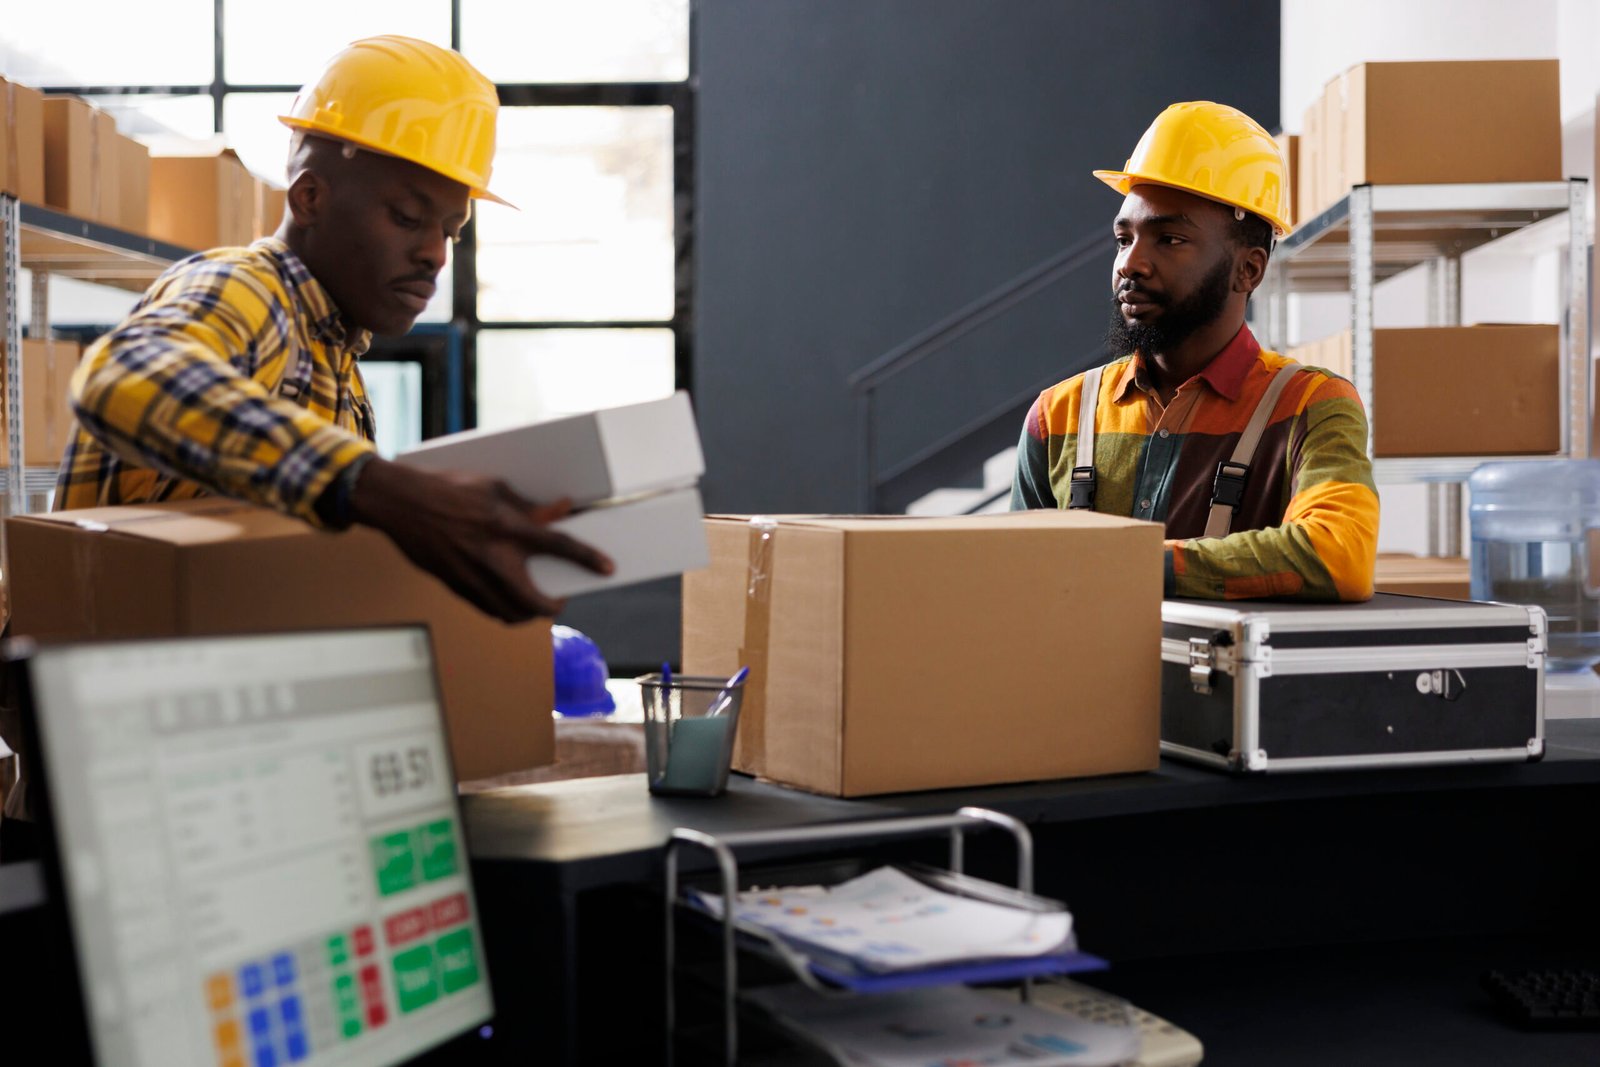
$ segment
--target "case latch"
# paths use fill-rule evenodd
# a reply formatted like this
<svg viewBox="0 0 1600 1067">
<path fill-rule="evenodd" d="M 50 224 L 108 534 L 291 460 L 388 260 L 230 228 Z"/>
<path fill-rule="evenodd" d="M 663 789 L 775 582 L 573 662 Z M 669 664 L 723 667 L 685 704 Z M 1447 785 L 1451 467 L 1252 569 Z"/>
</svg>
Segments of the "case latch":
<svg viewBox="0 0 1600 1067">
<path fill-rule="evenodd" d="M 1189 638 L 1189 673 L 1191 684 L 1196 693 L 1211 694 L 1215 682 L 1216 664 L 1216 654 L 1214 645 L 1208 638 Z"/>
</svg>

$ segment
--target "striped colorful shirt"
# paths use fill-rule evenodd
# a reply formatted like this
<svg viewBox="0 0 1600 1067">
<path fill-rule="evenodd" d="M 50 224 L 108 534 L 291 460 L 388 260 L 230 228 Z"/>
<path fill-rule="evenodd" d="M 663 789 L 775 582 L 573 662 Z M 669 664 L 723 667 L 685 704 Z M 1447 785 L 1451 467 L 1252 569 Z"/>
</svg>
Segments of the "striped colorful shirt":
<svg viewBox="0 0 1600 1067">
<path fill-rule="evenodd" d="M 371 341 L 365 330 L 347 330 L 327 292 L 283 241 L 268 237 L 246 248 L 223 248 L 193 256 L 169 268 L 145 294 L 128 318 L 87 350 L 71 384 L 71 397 L 79 426 L 62 462 L 55 499 L 56 510 L 184 499 L 214 492 L 258 503 L 321 525 L 315 503 L 342 471 L 373 452 L 374 423 L 357 361 Z"/>
<path fill-rule="evenodd" d="M 1233 340 L 1163 408 L 1138 353 L 1113 361 L 1104 369 L 1096 410 L 1094 461 L 1097 478 L 1094 510 L 1164 523 L 1168 534 L 1166 595 L 1218 599 L 1284 597 L 1311 600 L 1364 600 L 1372 596 L 1379 506 L 1366 446 L 1368 432 L 1364 409 L 1350 382 L 1312 367 L 1295 374 L 1280 396 L 1261 439 L 1228 537 L 1204 538 L 1214 478 L 1220 462 L 1229 459 L 1260 398 L 1287 359 L 1261 348 L 1246 326 Z M 1013 510 L 1068 507 L 1083 378 L 1081 374 L 1043 391 L 1029 411 L 1021 437 L 1011 503 Z"/>
</svg>

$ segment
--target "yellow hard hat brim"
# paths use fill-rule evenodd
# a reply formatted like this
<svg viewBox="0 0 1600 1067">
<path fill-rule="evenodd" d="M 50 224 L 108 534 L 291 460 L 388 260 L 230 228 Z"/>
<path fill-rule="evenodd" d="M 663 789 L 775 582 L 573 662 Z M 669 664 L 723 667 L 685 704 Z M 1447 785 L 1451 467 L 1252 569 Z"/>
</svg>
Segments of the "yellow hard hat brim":
<svg viewBox="0 0 1600 1067">
<path fill-rule="evenodd" d="M 1198 188 L 1169 180 L 1157 180 L 1130 172 L 1106 170 L 1093 170 L 1092 175 L 1125 197 L 1137 185 L 1146 184 L 1163 186 L 1192 194 L 1232 208 L 1249 211 L 1266 220 L 1272 227 L 1275 238 L 1282 238 L 1292 231 L 1284 220 L 1219 199 Z"/>
<path fill-rule="evenodd" d="M 316 123 L 280 114 L 277 119 L 287 127 L 330 139 L 355 145 L 366 150 L 394 158 L 403 158 L 360 136 L 347 131 L 332 131 Z M 466 186 L 472 198 L 490 201 L 520 211 L 515 205 L 490 191 L 474 184 L 467 176 L 413 160 L 406 160 Z"/>
</svg>

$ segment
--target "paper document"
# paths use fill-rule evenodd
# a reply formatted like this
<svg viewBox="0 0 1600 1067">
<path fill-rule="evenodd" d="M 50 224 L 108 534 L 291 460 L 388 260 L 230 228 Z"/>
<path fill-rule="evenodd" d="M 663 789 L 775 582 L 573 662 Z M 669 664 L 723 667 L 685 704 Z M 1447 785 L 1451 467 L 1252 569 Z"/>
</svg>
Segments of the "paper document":
<svg viewBox="0 0 1600 1067">
<path fill-rule="evenodd" d="M 885 866 L 834 887 L 813 886 L 749 891 L 738 896 L 734 918 L 769 929 L 804 951 L 813 949 L 835 960 L 846 960 L 858 969 L 880 973 L 927 968 L 968 961 L 1039 956 L 1061 949 L 1071 933 L 1072 919 L 1066 911 L 1039 913 L 957 896 L 930 887 L 899 870 Z M 722 916 L 722 897 L 691 890 L 690 900 L 713 916 Z"/>
<path fill-rule="evenodd" d="M 975 990 L 956 986 L 870 996 L 826 996 L 797 985 L 752 990 L 746 998 L 769 1012 L 780 1025 L 826 1050 L 841 1064 L 877 1067 L 926 1067 L 949 1064 L 1022 1065 L 1029 1067 L 1101 1067 L 1133 1061 L 1138 1056 L 1141 1039 L 1137 1027 L 1104 1024 L 1026 1004 L 1004 1002 Z"/>
</svg>

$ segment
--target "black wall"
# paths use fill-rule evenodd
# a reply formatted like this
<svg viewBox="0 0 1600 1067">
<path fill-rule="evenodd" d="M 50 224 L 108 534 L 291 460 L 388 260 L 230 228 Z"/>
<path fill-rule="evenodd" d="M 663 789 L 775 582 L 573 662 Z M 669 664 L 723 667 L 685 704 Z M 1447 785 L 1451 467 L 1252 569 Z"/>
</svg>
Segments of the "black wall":
<svg viewBox="0 0 1600 1067">
<path fill-rule="evenodd" d="M 1121 166 L 1144 129 L 1166 103 L 1211 98 L 1241 107 L 1270 129 L 1278 128 L 1279 12 L 1278 0 L 1150 0 L 1134 5 L 1078 0 L 698 0 L 695 7 L 698 89 L 695 236 L 696 335 L 693 387 L 707 459 L 706 506 L 713 511 L 841 512 L 859 508 L 857 405 L 846 380 L 851 374 L 935 322 L 1092 232 L 1106 233 L 1105 256 L 883 388 L 877 434 L 882 467 L 914 454 L 953 428 L 1084 366 L 1097 355 L 1108 308 L 1111 220 L 1120 200 L 1088 171 Z M 575 603 L 569 621 L 597 637 L 614 663 L 643 664 L 677 657 L 677 585 L 665 584 Z"/>
</svg>

